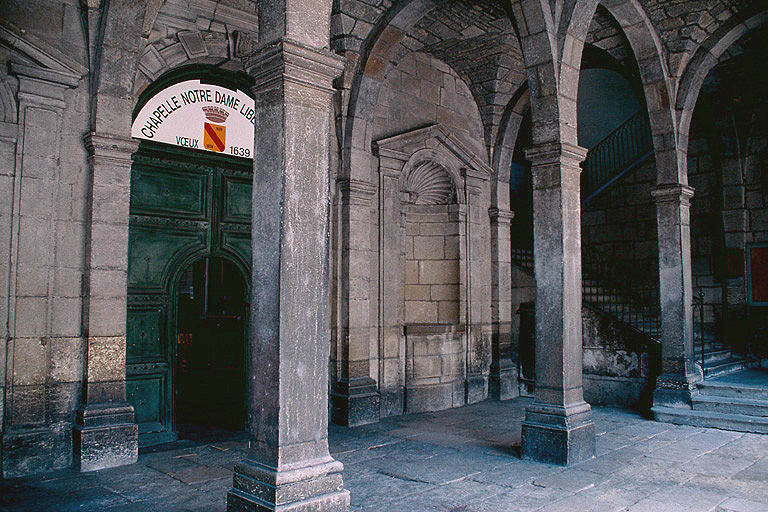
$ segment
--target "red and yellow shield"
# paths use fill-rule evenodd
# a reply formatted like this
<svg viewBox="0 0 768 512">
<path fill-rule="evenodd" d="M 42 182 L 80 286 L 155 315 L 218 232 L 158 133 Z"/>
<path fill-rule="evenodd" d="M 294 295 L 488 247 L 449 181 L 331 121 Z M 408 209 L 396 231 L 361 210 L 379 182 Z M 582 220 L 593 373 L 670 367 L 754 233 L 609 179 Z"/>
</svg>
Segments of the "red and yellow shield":
<svg viewBox="0 0 768 512">
<path fill-rule="evenodd" d="M 226 126 L 204 122 L 204 147 L 210 151 L 219 152 L 223 152 L 225 149 Z"/>
</svg>

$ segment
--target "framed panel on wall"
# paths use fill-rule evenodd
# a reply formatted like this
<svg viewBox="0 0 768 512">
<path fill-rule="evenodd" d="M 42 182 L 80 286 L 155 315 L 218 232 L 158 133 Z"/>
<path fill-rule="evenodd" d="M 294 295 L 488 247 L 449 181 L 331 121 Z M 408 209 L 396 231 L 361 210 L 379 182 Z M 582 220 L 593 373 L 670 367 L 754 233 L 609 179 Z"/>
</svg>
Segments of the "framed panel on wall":
<svg viewBox="0 0 768 512">
<path fill-rule="evenodd" d="M 755 306 L 768 306 L 768 242 L 762 242 L 760 243 L 748 244 L 746 261 L 747 265 L 746 271 L 748 299 L 750 305 Z"/>
</svg>

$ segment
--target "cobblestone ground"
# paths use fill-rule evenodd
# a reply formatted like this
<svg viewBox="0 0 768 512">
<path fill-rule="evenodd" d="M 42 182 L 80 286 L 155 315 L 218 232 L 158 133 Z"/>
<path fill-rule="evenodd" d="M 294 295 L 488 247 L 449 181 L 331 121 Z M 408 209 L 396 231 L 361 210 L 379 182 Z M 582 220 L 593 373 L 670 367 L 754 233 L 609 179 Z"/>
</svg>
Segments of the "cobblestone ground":
<svg viewBox="0 0 768 512">
<path fill-rule="evenodd" d="M 768 512 L 768 436 L 672 425 L 650 421 L 633 412 L 607 408 L 594 408 L 598 457 L 567 469 L 519 460 L 520 426 L 527 398 L 503 402 L 492 401 L 443 412 L 391 418 L 371 426 L 352 429 L 330 427 L 332 454 L 344 464 L 345 487 L 350 491 L 353 511 L 428 512 L 628 511 L 633 512 L 698 511 Z M 70 471 L 36 477 L 0 482 L 0 511 L 168 512 L 173 511 L 224 511 L 234 463 L 243 458 L 244 440 L 230 440 L 212 443 L 181 441 L 169 450 L 142 454 L 134 466 L 81 474 Z"/>
</svg>

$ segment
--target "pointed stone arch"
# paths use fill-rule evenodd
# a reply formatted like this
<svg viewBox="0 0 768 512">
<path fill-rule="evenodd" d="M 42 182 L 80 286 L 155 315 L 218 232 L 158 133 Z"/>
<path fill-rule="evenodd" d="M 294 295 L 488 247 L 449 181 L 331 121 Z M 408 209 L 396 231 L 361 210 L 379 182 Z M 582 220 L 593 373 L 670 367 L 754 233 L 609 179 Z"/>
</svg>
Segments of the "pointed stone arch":
<svg viewBox="0 0 768 512">
<path fill-rule="evenodd" d="M 583 2 L 576 2 L 564 45 L 560 83 L 571 82 L 567 89 L 578 91 L 578 85 L 581 57 L 589 25 L 599 4 L 616 20 L 629 42 L 638 65 L 652 131 L 658 183 L 687 183 L 687 178 L 683 172 L 676 142 L 677 128 L 671 102 L 674 92 L 674 84 L 668 69 L 661 40 L 646 13 L 637 0 L 591 0 Z"/>
<path fill-rule="evenodd" d="M 676 101 L 674 105 L 678 126 L 677 138 L 683 172 L 687 172 L 687 158 L 688 146 L 691 124 L 696 104 L 703 84 L 710 71 L 718 64 L 720 58 L 729 47 L 751 31 L 764 26 L 768 23 L 768 9 L 748 17 L 724 25 L 702 44 L 691 58 L 680 79 Z"/>
<path fill-rule="evenodd" d="M 519 144 L 518 136 L 524 114 L 530 109 L 530 92 L 525 82 L 514 94 L 506 106 L 500 122 L 500 127 L 494 149 L 492 161 L 492 167 L 500 182 L 509 179 L 509 170 L 515 150 Z"/>
</svg>

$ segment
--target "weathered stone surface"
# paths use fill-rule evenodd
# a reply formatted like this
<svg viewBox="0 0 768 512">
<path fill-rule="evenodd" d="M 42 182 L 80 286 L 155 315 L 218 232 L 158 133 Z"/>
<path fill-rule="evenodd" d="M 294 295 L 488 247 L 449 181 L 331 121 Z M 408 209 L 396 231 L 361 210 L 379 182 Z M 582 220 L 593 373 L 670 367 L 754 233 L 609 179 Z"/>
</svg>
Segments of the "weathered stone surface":
<svg viewBox="0 0 768 512">
<path fill-rule="evenodd" d="M 478 510 L 535 510 L 544 507 L 555 510 L 669 510 L 697 510 L 720 509 L 726 512 L 758 512 L 768 507 L 765 485 L 768 478 L 768 444 L 764 436 L 685 427 L 649 421 L 637 413 L 598 407 L 593 409 L 599 456 L 569 469 L 520 459 L 511 447 L 520 443 L 519 423 L 530 400 L 520 399 L 506 402 L 491 401 L 459 409 L 400 418 L 386 418 L 376 427 L 347 428 L 333 427 L 329 431 L 330 452 L 354 471 L 344 481 L 350 491 L 351 509 L 363 508 L 378 512 L 393 510 L 449 510 L 456 507 Z M 181 508 L 194 512 L 224 510 L 222 495 L 231 482 L 223 469 L 248 449 L 244 439 L 198 443 L 180 442 L 167 451 L 143 454 L 134 466 L 87 473 L 59 472 L 53 477 L 34 477 L 0 481 L 0 491 L 10 512 L 40 509 L 76 509 L 88 512 L 125 508 L 146 512 L 162 508 Z"/>
<path fill-rule="evenodd" d="M 703 289 L 706 325 L 718 325 L 727 343 L 768 363 L 761 306 L 751 303 L 750 251 L 768 241 L 768 210 L 764 206 L 764 88 L 751 63 L 764 61 L 763 18 L 741 3 L 581 2 L 559 25 L 571 27 L 566 45 L 535 2 L 513 3 L 508 11 L 491 2 L 8 2 L 0 23 L 0 388 L 4 471 L 36 471 L 72 462 L 72 421 L 78 408 L 125 400 L 126 270 L 131 156 L 137 150 L 128 133 L 137 99 L 164 73 L 170 81 L 187 64 L 210 66 L 213 75 L 242 69 L 259 46 L 286 36 L 300 47 L 333 48 L 345 56 L 345 74 L 324 92 L 334 96 L 333 112 L 311 113 L 318 105 L 316 92 L 286 96 L 281 107 L 266 111 L 264 131 L 279 123 L 303 143 L 296 162 L 313 159 L 333 183 L 350 183 L 347 211 L 333 207 L 330 277 L 309 271 L 310 280 L 331 281 L 332 291 L 300 298 L 333 307 L 334 419 L 353 424 L 406 409 L 406 359 L 432 357 L 411 366 L 443 384 L 452 381 L 452 405 L 515 393 L 516 343 L 521 338 L 516 305 L 534 300 L 535 283 L 523 270 L 509 263 L 512 242 L 505 215 L 526 201 L 511 194 L 509 165 L 530 142 L 519 137 L 521 119 L 530 117 L 532 141 L 576 141 L 577 55 L 589 61 L 596 53 L 627 76 L 636 92 L 646 95 L 655 155 L 582 212 L 583 248 L 608 255 L 652 276 L 661 261 L 663 374 L 656 394 L 658 404 L 687 407 L 698 376 L 690 324 L 692 290 Z M 642 350 L 605 341 L 584 348 L 588 399 L 626 402 L 639 394 L 647 363 Z M 560 272 L 577 281 L 572 244 L 559 254 L 550 227 L 562 219 L 562 207 L 540 208 L 537 250 L 549 268 L 539 271 L 540 312 L 554 328 L 537 336 L 550 350 L 554 332 L 577 333 L 575 306 L 554 310 L 547 289 Z M 429 158 L 439 160 L 440 141 L 456 140 L 442 163 L 451 175 L 453 204 L 437 212 L 400 208 L 406 188 L 399 182 L 406 161 L 421 150 L 433 151 Z M 452 340 L 409 354 L 402 327 L 409 323 L 454 325 L 465 332 L 464 348 L 456 349 Z M 413 138 L 394 151 L 374 153 L 371 142 L 439 123 L 450 137 Z M 300 58 L 284 65 L 306 70 L 290 80 L 311 83 L 318 78 L 315 66 Z M 284 263 L 299 270 L 281 283 L 288 288 L 315 290 L 302 279 L 300 258 Z M 280 225 L 287 239 L 306 235 L 298 214 Z M 265 174 L 279 161 L 277 148 L 261 146 Z M 318 213 L 326 203 L 301 195 L 299 208 Z M 549 381 L 564 369 L 556 360 L 543 373 Z M 331 125 L 333 137 L 319 141 L 317 127 Z M 698 190 L 688 213 L 685 183 Z M 647 191 L 658 182 L 658 212 Z M 296 344 L 313 336 L 291 327 Z M 490 181 L 472 175 L 487 162 Z M 309 235 L 307 242 L 323 248 L 327 242 Z M 307 325 L 329 324 L 296 314 Z"/>
</svg>

